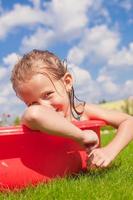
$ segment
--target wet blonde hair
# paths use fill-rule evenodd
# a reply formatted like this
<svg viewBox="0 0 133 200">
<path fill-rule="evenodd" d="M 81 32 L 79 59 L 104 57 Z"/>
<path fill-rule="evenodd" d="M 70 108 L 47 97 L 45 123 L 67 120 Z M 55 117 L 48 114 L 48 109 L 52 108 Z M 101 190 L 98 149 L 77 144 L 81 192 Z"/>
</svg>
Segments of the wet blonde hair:
<svg viewBox="0 0 133 200">
<path fill-rule="evenodd" d="M 31 79 L 32 76 L 38 73 L 46 75 L 52 81 L 50 77 L 52 77 L 57 80 L 59 80 L 65 75 L 68 70 L 67 69 L 67 65 L 63 62 L 54 54 L 48 51 L 43 51 L 34 49 L 34 50 L 23 56 L 14 67 L 12 71 L 11 78 L 12 85 L 17 95 L 17 88 L 19 84 L 27 82 Z M 76 108 L 75 104 L 74 99 L 75 98 L 80 101 L 74 94 L 74 89 L 72 86 L 72 90 L 69 92 L 68 93 L 72 115 L 76 118 L 74 113 L 75 113 L 80 116 L 83 112 L 83 110 L 79 112 Z M 83 104 L 83 108 L 85 104 L 85 102 L 84 101 Z"/>
</svg>

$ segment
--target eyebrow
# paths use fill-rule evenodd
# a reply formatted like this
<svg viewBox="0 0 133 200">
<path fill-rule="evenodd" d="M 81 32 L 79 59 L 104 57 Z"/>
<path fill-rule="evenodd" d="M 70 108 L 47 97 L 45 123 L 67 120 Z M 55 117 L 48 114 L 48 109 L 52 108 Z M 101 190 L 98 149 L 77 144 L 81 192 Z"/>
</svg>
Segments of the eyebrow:
<svg viewBox="0 0 133 200">
<path fill-rule="evenodd" d="M 51 89 L 48 89 L 48 90 L 41 92 L 41 96 L 49 92 L 55 92 Z"/>
</svg>

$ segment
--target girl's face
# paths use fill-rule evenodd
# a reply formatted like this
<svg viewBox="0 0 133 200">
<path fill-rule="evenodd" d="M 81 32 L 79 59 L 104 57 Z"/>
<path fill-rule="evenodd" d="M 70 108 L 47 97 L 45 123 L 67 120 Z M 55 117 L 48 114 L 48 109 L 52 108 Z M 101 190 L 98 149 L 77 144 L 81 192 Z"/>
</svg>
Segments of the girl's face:
<svg viewBox="0 0 133 200">
<path fill-rule="evenodd" d="M 70 74 L 68 73 L 60 80 L 56 80 L 52 78 L 48 78 L 48 77 L 42 74 L 37 74 L 32 76 L 32 77 L 28 82 L 20 84 L 18 87 L 18 95 L 22 101 L 24 101 L 27 106 L 30 106 L 36 104 L 49 107 L 57 112 L 58 112 L 65 117 L 70 119 L 71 118 L 70 105 L 69 99 L 67 91 L 68 91 L 71 89 L 72 83 L 72 78 Z"/>
</svg>

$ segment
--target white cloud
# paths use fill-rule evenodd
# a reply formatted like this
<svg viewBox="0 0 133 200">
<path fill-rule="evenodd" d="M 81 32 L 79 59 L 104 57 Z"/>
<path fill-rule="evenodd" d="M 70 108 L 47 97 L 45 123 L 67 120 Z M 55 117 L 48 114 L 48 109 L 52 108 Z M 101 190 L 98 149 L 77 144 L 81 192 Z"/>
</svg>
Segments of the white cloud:
<svg viewBox="0 0 133 200">
<path fill-rule="evenodd" d="M 43 11 L 39 10 L 37 10 L 27 5 L 25 5 L 15 4 L 13 10 L 12 10 L 8 12 L 3 12 L 3 13 L 0 17 L 0 39 L 4 38 L 12 29 L 19 26 L 20 27 L 32 25 L 32 26 L 37 23 L 41 23 L 43 24 L 45 20 L 45 13 Z"/>
<path fill-rule="evenodd" d="M 102 99 L 109 100 L 113 100 L 117 99 L 128 98 L 128 97 L 133 95 L 133 89 L 132 91 L 133 85 L 133 80 L 129 80 L 123 81 L 118 83 L 118 76 L 116 80 L 116 70 L 115 70 L 111 72 L 106 69 L 105 72 L 103 69 L 102 73 L 100 73 L 96 80 L 100 87 L 99 87 L 101 94 L 104 98 Z M 125 73 L 125 72 L 121 72 L 122 74 L 123 77 Z"/>
<path fill-rule="evenodd" d="M 0 96 L 0 106 L 2 104 L 6 104 L 7 100 L 7 98 L 5 97 Z"/>
<path fill-rule="evenodd" d="M 121 98 L 126 98 L 132 95 L 131 93 L 133 93 L 131 87 L 133 86 L 131 81 L 126 82 L 126 81 L 119 83 L 119 78 L 122 76 L 125 76 L 125 72 L 120 69 L 124 66 L 128 73 L 128 65 L 130 68 L 130 72 L 133 65 L 132 61 L 133 45 L 131 42 L 128 48 L 122 47 L 120 50 L 119 47 L 120 41 L 119 34 L 110 30 L 105 26 L 97 26 L 91 29 L 86 31 L 85 36 L 81 40 L 78 45 L 73 47 L 68 54 L 68 60 L 78 65 L 82 65 L 85 59 L 93 57 L 99 64 L 103 60 L 105 61 L 103 66 L 100 70 L 96 79 L 97 80 L 90 79 L 84 81 L 84 79 L 80 79 L 80 75 L 78 76 L 80 81 L 80 85 L 78 85 L 77 89 L 77 93 L 82 97 L 93 102 L 98 101 L 102 99 L 109 100 L 113 100 Z M 122 94 L 120 91 L 122 87 Z M 120 77 L 119 76 L 120 73 Z"/>
<path fill-rule="evenodd" d="M 83 69 L 79 67 L 74 64 L 69 64 L 68 67 L 69 70 L 72 74 L 74 78 L 74 83 L 75 93 L 78 98 L 82 100 L 93 102 L 96 102 L 98 98 L 99 100 L 100 94 L 100 92 L 98 84 L 97 85 L 96 81 L 92 80 L 91 74 L 90 74 L 88 70 Z"/>
<path fill-rule="evenodd" d="M 4 79 L 4 78 L 7 73 L 7 69 L 4 67 L 0 67 L 0 80 Z"/>
<path fill-rule="evenodd" d="M 46 30 L 42 28 L 38 28 L 36 32 L 32 35 L 29 37 L 25 36 L 22 41 L 21 51 L 26 52 L 24 51 L 28 51 L 35 48 L 38 49 L 44 48 L 44 49 L 51 45 L 52 43 L 53 42 L 54 42 L 56 36 L 54 32 L 51 30 Z"/>
<path fill-rule="evenodd" d="M 8 82 L 8 84 L 7 82 L 5 86 L 5 84 L 1 84 L 2 90 L 1 92 L 1 96 L 7 97 L 5 96 L 12 95 L 13 94 L 13 90 L 10 82 Z"/>
<path fill-rule="evenodd" d="M 25 36 L 22 41 L 22 47 L 19 49 L 28 50 L 34 47 L 37 43 L 39 48 L 47 48 L 52 42 L 60 40 L 61 41 L 65 41 L 69 42 L 74 39 L 81 37 L 84 30 L 88 24 L 89 20 L 88 13 L 92 11 L 93 9 L 102 16 L 107 17 L 107 11 L 102 5 L 101 0 L 96 0 L 96 4 L 93 0 L 84 0 L 80 1 L 74 0 L 55 0 L 47 2 L 44 2 L 44 8 L 39 5 L 41 4 L 40 0 L 28 0 L 33 3 L 33 7 L 29 5 L 14 4 L 13 9 L 7 12 L 4 11 L 0 18 L 0 39 L 4 38 L 9 32 L 14 31 L 16 27 L 24 27 L 28 29 L 32 26 L 32 30 L 36 30 L 33 34 L 29 36 Z M 45 36 L 48 41 L 43 42 L 43 40 L 41 45 L 41 40 Z M 53 38 L 53 32 L 57 36 Z M 41 24 L 42 28 L 38 28 Z M 42 34 L 44 31 L 44 35 Z M 38 36 L 41 35 L 41 37 Z"/>
<path fill-rule="evenodd" d="M 61 33 L 71 33 L 80 30 L 87 25 L 88 21 L 87 13 L 88 8 L 92 6 L 93 2 L 92 0 L 84 0 L 80 1 L 74 0 L 61 0 L 63 1 L 58 0 L 54 0 L 50 3 L 52 4 L 48 4 L 47 9 L 47 14 L 51 20 L 51 25 L 54 30 Z M 54 19 L 53 17 L 54 15 Z"/>
<path fill-rule="evenodd" d="M 15 96 L 15 93 L 12 88 L 11 84 L 8 79 L 4 85 L 4 82 L 0 80 L 1 87 L 2 89 L 1 88 L 0 101 L 0 105 L 1 109 L 0 110 L 0 116 L 3 113 L 7 113 L 11 114 L 12 117 L 14 118 L 14 117 L 19 115 L 23 112 L 25 107 L 23 103 Z"/>
<path fill-rule="evenodd" d="M 90 73 L 86 70 L 79 67 L 73 64 L 69 64 L 68 68 L 71 72 L 73 75 L 75 84 L 78 86 L 82 86 L 83 85 L 87 82 L 91 81 L 91 77 Z"/>
<path fill-rule="evenodd" d="M 65 41 L 69 42 L 74 39 L 81 37 L 81 34 L 87 25 L 89 21 L 87 14 L 88 9 L 90 9 L 94 2 L 91 0 L 85 0 L 81 1 L 73 0 L 61 0 L 63 1 L 58 0 L 54 0 L 48 3 L 44 2 L 45 8 L 45 19 L 42 24 L 48 26 L 49 28 L 43 27 L 45 26 L 37 28 L 37 29 L 33 34 L 28 37 L 27 36 L 23 38 L 22 43 L 21 50 L 24 51 L 30 50 L 32 48 L 47 48 L 56 41 Z"/>
<path fill-rule="evenodd" d="M 120 88 L 119 88 L 117 84 L 116 84 L 111 81 L 105 81 L 107 82 L 103 82 L 102 87 L 104 92 L 109 95 L 116 95 L 119 91 Z"/>
<path fill-rule="evenodd" d="M 22 114 L 22 104 L 15 95 L 15 93 L 12 88 L 11 81 L 10 83 L 11 70 L 14 64 L 15 64 L 19 57 L 19 55 L 15 53 L 10 53 L 12 54 L 9 54 L 5 57 L 3 59 L 3 65 L 4 66 L 0 67 L 0 83 L 1 87 L 0 100 L 0 105 L 1 109 L 0 110 L 0 114 L 5 113 L 10 113 L 16 116 L 18 111 L 19 114 L 21 112 Z"/>
<path fill-rule="evenodd" d="M 107 24 L 111 22 L 111 17 L 109 12 L 107 8 L 104 4 L 103 0 L 96 0 L 92 2 L 94 3 L 93 4 L 90 10 L 90 13 L 89 18 L 90 16 L 90 21 L 94 23 L 93 24 L 97 25 L 103 23 L 103 20 L 105 24 Z"/>
<path fill-rule="evenodd" d="M 76 46 L 75 46 L 71 49 L 70 50 L 68 54 L 68 61 L 75 63 L 77 65 L 82 63 L 86 55 L 86 53 L 87 52 L 83 51 L 84 50 Z"/>
<path fill-rule="evenodd" d="M 68 60 L 73 63 L 79 64 L 84 61 L 87 57 L 91 59 L 93 58 L 99 62 L 100 60 L 104 60 L 107 61 L 111 56 L 111 55 L 115 53 L 119 42 L 119 38 L 118 33 L 110 30 L 109 29 L 106 25 L 100 25 L 89 29 L 86 29 L 82 38 L 78 45 L 75 47 L 71 48 L 68 54 Z M 81 55 L 80 60 L 79 57 L 79 52 Z M 78 63 L 76 62 L 79 61 Z"/>
<path fill-rule="evenodd" d="M 126 81 L 122 90 L 123 92 L 121 93 L 125 94 L 122 96 L 124 97 L 124 95 L 128 96 L 133 96 L 133 80 L 126 80 Z"/>
<path fill-rule="evenodd" d="M 45 9 L 41 8 L 40 7 L 40 1 L 38 0 L 31 0 L 32 4 L 33 2 L 33 8 L 29 5 L 21 5 L 20 3 L 14 4 L 14 6 L 12 10 L 8 11 L 3 11 L 1 16 L 0 17 L 0 37 L 1 39 L 5 37 L 13 28 L 18 27 L 27 27 L 37 25 L 39 24 L 51 27 L 52 30 L 61 35 L 59 36 L 66 37 L 72 35 L 75 37 L 81 30 L 83 28 L 87 25 L 88 21 L 87 12 L 88 8 L 90 8 L 94 1 L 90 0 L 77 1 L 75 0 L 54 0 L 48 3 L 45 2 Z"/>
<path fill-rule="evenodd" d="M 125 66 L 127 70 L 128 67 L 133 67 L 133 42 L 131 43 L 130 43 L 128 48 L 123 47 L 121 50 L 116 52 L 116 54 L 112 55 L 113 56 L 109 59 L 108 64 L 110 67 L 114 67 L 125 68 Z"/>
<path fill-rule="evenodd" d="M 1 96 L 0 97 L 0 107 L 1 105 L 0 116 L 2 113 L 6 113 L 11 114 L 11 117 L 15 118 L 15 116 L 22 115 L 23 112 L 25 108 L 24 104 L 22 104 L 22 102 L 16 97 L 12 95 L 13 96 L 9 95 L 11 96 L 5 96 L 7 97 Z M 10 101 L 8 100 L 10 97 Z"/>
<path fill-rule="evenodd" d="M 34 8 L 39 9 L 40 7 L 41 0 L 28 0 L 33 3 Z"/>
<path fill-rule="evenodd" d="M 12 69 L 16 62 L 20 59 L 20 55 L 13 52 L 14 53 L 8 54 L 5 58 L 4 56 L 3 61 L 4 65 L 5 65 L 11 69 Z"/>
<path fill-rule="evenodd" d="M 101 83 L 105 81 L 110 81 L 111 79 L 111 77 L 110 77 L 105 74 L 102 74 L 98 76 L 97 79 L 98 82 Z"/>
</svg>

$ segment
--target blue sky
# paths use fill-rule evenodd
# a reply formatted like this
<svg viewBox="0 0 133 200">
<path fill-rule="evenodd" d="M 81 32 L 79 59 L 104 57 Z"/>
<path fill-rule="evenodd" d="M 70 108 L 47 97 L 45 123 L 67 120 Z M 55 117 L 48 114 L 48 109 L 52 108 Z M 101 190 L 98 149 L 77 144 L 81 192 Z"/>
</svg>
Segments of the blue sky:
<svg viewBox="0 0 133 200">
<path fill-rule="evenodd" d="M 5 113 L 10 113 L 12 116 L 21 115 L 25 107 L 23 103 L 16 98 L 11 86 L 10 79 L 11 71 L 18 58 L 34 48 L 53 51 L 56 54 L 62 59 L 67 59 L 69 69 L 74 76 L 76 93 L 79 98 L 87 101 L 96 103 L 104 99 L 108 101 L 116 100 L 126 98 L 133 95 L 133 12 L 133 0 L 114 0 L 110 1 L 100 0 L 49 0 L 45 1 L 37 0 L 23 0 L 19 1 L 15 0 L 10 1 L 6 0 L 1 0 L 0 3 L 0 82 L 1 86 L 0 101 L 0 114 Z"/>
</svg>

